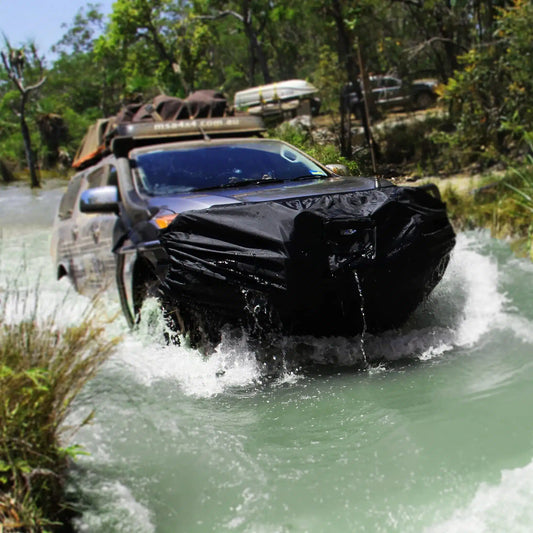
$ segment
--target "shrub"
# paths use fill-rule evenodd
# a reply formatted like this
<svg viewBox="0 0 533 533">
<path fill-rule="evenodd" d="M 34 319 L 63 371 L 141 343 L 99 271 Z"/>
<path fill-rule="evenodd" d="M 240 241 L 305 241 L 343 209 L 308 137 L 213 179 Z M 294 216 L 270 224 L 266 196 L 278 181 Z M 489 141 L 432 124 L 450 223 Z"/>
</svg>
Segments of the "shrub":
<svg viewBox="0 0 533 533">
<path fill-rule="evenodd" d="M 340 150 L 336 144 L 330 142 L 324 143 L 319 143 L 314 140 L 311 130 L 302 126 L 294 125 L 286 122 L 269 132 L 270 136 L 277 138 L 289 143 L 303 151 L 319 162 L 325 165 L 330 164 L 343 164 L 347 167 L 351 175 L 360 175 L 360 167 L 357 161 L 343 157 L 340 153 Z"/>
<path fill-rule="evenodd" d="M 450 120 L 447 113 L 430 111 L 420 116 L 414 116 L 395 120 L 385 124 L 380 128 L 375 128 L 375 136 L 381 150 L 383 163 L 394 165 L 405 171 L 413 170 L 415 166 L 418 171 L 434 173 L 440 171 L 449 171 L 453 168 L 444 160 L 442 147 L 434 140 L 440 133 L 451 130 Z"/>
<path fill-rule="evenodd" d="M 443 199 L 447 205 L 449 215 L 456 229 L 461 230 L 465 229 L 488 228 L 495 237 L 511 237 L 513 241 L 513 246 L 519 255 L 531 254 L 532 245 L 533 225 L 530 217 L 533 210 L 533 158 L 529 157 L 527 163 L 521 167 L 509 170 L 502 176 L 487 175 L 483 185 L 471 193 L 465 194 L 460 194 L 454 189 L 448 186 L 443 192 Z"/>
</svg>

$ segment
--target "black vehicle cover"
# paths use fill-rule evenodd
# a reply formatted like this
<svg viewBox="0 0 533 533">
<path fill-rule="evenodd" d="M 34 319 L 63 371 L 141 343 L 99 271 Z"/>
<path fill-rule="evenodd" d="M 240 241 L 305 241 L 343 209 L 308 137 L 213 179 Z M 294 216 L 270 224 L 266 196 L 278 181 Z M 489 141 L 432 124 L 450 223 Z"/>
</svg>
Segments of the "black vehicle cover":
<svg viewBox="0 0 533 533">
<path fill-rule="evenodd" d="M 193 309 L 221 317 L 222 322 L 246 315 L 250 307 L 249 294 L 261 295 L 276 311 L 285 329 L 296 332 L 332 334 L 361 330 L 362 325 L 350 315 L 360 316 L 361 299 L 353 272 L 358 272 L 369 314 L 368 321 L 370 329 L 383 329 L 404 320 L 441 278 L 454 244 L 454 233 L 448 221 L 443 203 L 420 189 L 390 186 L 378 189 L 285 200 L 225 205 L 178 215 L 160 238 L 170 260 L 169 270 L 161 288 L 162 299 L 168 309 Z"/>
</svg>

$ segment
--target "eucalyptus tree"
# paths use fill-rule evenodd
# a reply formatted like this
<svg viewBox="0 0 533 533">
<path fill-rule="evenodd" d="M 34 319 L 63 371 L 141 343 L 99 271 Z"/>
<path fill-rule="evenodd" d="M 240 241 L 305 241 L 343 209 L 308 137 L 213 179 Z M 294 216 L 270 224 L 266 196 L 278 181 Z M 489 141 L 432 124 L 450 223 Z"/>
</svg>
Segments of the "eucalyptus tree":
<svg viewBox="0 0 533 533">
<path fill-rule="evenodd" d="M 0 53 L 4 69 L 9 79 L 14 85 L 19 94 L 19 102 L 18 109 L 14 110 L 18 117 L 23 141 L 26 160 L 30 174 L 31 187 L 39 187 L 40 183 L 36 170 L 35 157 L 32 148 L 31 136 L 26 117 L 28 104 L 32 95 L 45 83 L 46 79 L 42 58 L 38 54 L 37 49 L 34 43 L 18 48 L 12 47 L 7 39 L 5 39 L 5 48 Z"/>
</svg>

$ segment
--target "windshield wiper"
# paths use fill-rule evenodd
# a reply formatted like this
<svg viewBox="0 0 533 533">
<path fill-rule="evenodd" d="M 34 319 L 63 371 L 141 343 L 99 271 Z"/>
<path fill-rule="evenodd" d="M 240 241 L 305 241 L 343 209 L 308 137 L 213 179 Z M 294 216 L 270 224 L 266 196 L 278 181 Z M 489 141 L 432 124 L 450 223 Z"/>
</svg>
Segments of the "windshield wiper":
<svg viewBox="0 0 533 533">
<path fill-rule="evenodd" d="M 294 178 L 290 178 L 289 182 L 290 181 L 307 180 L 316 179 L 322 179 L 330 177 L 327 175 L 319 175 L 307 174 L 305 175 L 299 176 Z"/>
<path fill-rule="evenodd" d="M 207 187 L 200 189 L 195 189 L 198 190 L 218 189 L 248 187 L 247 186 L 268 184 L 277 183 L 281 183 L 289 180 L 281 179 L 268 178 L 268 179 L 245 180 L 229 183 Z"/>
<path fill-rule="evenodd" d="M 202 188 L 197 190 L 228 189 L 226 188 L 237 188 L 261 185 L 267 185 L 279 183 L 289 183 L 293 181 L 302 180 L 320 179 L 327 178 L 327 175 L 309 175 L 304 175 L 293 178 L 273 178 L 267 177 L 259 179 L 246 180 L 227 183 Z"/>
</svg>

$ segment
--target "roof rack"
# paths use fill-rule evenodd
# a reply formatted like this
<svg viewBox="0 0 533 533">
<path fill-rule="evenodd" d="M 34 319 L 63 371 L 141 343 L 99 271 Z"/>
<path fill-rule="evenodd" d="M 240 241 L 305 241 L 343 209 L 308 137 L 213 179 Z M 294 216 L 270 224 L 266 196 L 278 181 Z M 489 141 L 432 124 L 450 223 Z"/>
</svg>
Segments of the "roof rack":
<svg viewBox="0 0 533 533">
<path fill-rule="evenodd" d="M 168 137 L 173 138 L 188 137 L 216 136 L 234 134 L 256 134 L 266 130 L 263 121 L 260 117 L 246 115 L 242 116 L 209 118 L 178 120 L 174 121 L 146 122 L 144 123 L 127 123 L 119 124 L 116 129 L 117 136 L 130 137 L 137 139 Z"/>
</svg>

